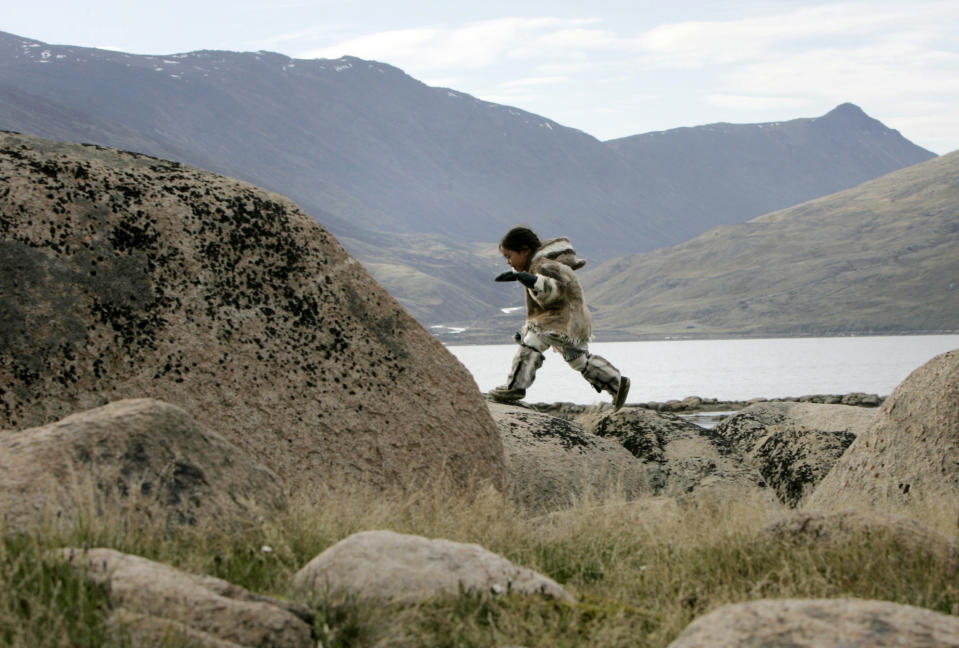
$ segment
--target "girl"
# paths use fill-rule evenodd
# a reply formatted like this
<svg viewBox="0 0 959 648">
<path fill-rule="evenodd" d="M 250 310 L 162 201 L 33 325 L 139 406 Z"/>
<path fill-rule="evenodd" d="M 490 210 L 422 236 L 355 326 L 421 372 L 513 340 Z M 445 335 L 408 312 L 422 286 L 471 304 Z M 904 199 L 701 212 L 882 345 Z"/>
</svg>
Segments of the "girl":
<svg viewBox="0 0 959 648">
<path fill-rule="evenodd" d="M 525 397 L 526 390 L 534 381 L 536 372 L 544 360 L 543 352 L 551 346 L 599 392 L 606 391 L 612 395 L 615 411 L 623 407 L 631 382 L 605 359 L 588 352 L 588 341 L 591 335 L 591 320 L 585 304 L 582 287 L 574 271 L 584 266 L 587 261 L 577 258 L 567 237 L 555 238 L 541 243 L 536 234 L 527 227 L 515 227 L 504 236 L 499 247 L 507 262 L 513 269 L 496 277 L 495 281 L 518 281 L 525 286 L 527 319 L 522 331 L 516 335 L 520 347 L 515 356 L 507 384 L 490 390 L 488 394 L 494 401 L 513 402 Z"/>
</svg>

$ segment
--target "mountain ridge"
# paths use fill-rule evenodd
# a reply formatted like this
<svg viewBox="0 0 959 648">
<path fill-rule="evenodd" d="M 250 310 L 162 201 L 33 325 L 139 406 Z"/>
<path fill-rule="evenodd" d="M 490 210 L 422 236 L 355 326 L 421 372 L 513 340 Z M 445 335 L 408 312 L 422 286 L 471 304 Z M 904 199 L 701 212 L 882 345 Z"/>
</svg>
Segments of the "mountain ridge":
<svg viewBox="0 0 959 648">
<path fill-rule="evenodd" d="M 606 142 L 538 115 L 484 101 L 453 89 L 429 87 L 389 64 L 355 58 L 301 60 L 270 52 L 227 52 L 211 50 L 169 55 L 142 55 L 44 43 L 0 32 L 0 128 L 62 140 L 85 141 L 149 154 L 222 173 L 288 196 L 332 232 L 417 319 L 427 325 L 492 317 L 514 302 L 488 280 L 502 265 L 494 244 L 509 226 L 525 222 L 545 236 L 570 235 L 578 251 L 595 265 L 619 256 L 680 244 L 719 224 L 739 222 L 848 187 L 935 156 L 892 131 L 847 137 L 838 123 L 816 146 L 781 146 L 807 138 L 810 124 L 872 118 L 846 110 L 799 122 L 806 130 L 787 137 L 782 124 L 744 125 L 719 133 L 705 125 Z"/>
</svg>

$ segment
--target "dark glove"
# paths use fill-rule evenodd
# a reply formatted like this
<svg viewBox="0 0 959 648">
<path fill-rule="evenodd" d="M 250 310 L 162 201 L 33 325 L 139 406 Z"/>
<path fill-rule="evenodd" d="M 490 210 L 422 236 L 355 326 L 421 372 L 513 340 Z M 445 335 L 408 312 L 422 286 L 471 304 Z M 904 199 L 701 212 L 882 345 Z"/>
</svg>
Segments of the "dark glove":
<svg viewBox="0 0 959 648">
<path fill-rule="evenodd" d="M 536 275 L 528 272 L 518 272 L 508 271 L 498 275 L 494 280 L 499 282 L 512 281 L 519 281 L 527 287 L 531 288 L 534 286 L 536 279 Z"/>
</svg>

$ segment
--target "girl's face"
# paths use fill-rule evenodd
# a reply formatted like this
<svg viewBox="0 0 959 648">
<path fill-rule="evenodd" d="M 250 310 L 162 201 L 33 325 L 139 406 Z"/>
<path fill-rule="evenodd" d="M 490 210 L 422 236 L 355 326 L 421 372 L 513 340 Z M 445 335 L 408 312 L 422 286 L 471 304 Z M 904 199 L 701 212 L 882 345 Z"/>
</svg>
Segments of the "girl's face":
<svg viewBox="0 0 959 648">
<path fill-rule="evenodd" d="M 504 248 L 502 250 L 503 255 L 507 262 L 514 271 L 523 271 L 527 269 L 530 253 L 530 249 L 516 250 L 512 250 Z"/>
</svg>

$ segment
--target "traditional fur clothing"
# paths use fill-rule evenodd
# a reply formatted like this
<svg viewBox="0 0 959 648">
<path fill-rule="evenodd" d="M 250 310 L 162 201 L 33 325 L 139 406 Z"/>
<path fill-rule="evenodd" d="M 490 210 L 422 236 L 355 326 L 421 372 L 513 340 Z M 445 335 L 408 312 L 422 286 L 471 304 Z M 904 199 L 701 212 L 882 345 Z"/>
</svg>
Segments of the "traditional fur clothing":
<svg viewBox="0 0 959 648">
<path fill-rule="evenodd" d="M 530 259 L 528 271 L 538 276 L 534 286 L 526 290 L 527 321 L 525 330 L 554 332 L 566 335 L 572 344 L 579 345 L 588 342 L 591 336 L 591 319 L 585 303 L 582 287 L 574 271 L 584 266 L 587 261 L 577 258 L 568 238 L 562 237 L 546 240 Z"/>
<path fill-rule="evenodd" d="M 607 360 L 588 351 L 588 342 L 591 336 L 591 319 L 585 303 L 582 287 L 574 271 L 585 265 L 586 261 L 577 258 L 568 238 L 562 237 L 545 241 L 532 254 L 526 271 L 516 274 L 506 273 L 509 279 L 517 277 L 525 284 L 527 319 L 518 340 L 520 347 L 515 356 L 508 383 L 489 391 L 495 400 L 514 401 L 524 397 L 544 359 L 543 352 L 552 347 L 599 392 L 606 391 L 613 396 L 615 409 L 622 407 L 629 389 L 629 381 Z"/>
</svg>

